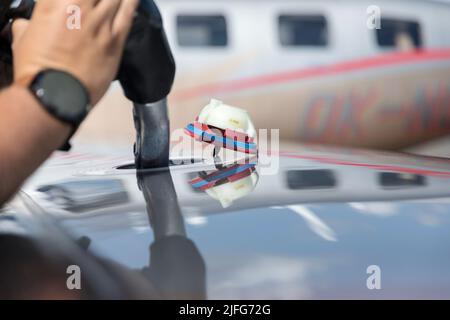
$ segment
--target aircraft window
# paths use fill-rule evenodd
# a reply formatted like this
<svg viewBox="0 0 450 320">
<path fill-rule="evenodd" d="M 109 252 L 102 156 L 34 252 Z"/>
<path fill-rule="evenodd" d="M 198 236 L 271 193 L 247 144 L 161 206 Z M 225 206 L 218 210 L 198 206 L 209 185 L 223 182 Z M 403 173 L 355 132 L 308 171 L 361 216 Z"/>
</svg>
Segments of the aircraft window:
<svg viewBox="0 0 450 320">
<path fill-rule="evenodd" d="M 422 43 L 420 25 L 418 22 L 413 21 L 409 21 L 390 19 L 381 19 L 381 29 L 376 30 L 377 42 L 380 47 L 385 47 L 396 48 L 400 50 L 406 50 L 411 49 L 418 48 L 422 47 Z"/>
<path fill-rule="evenodd" d="M 319 189 L 330 189 L 336 187 L 337 183 L 335 176 L 331 170 L 324 170 L 318 169 L 316 170 L 291 170 L 287 172 L 287 180 L 288 188 L 294 190 Z"/>
<path fill-rule="evenodd" d="M 225 17 L 221 15 L 179 15 L 177 18 L 177 37 L 179 45 L 185 47 L 224 47 L 228 45 L 227 21 Z"/>
<path fill-rule="evenodd" d="M 319 15 L 281 15 L 279 18 L 279 36 L 281 45 L 285 47 L 306 46 L 317 46 L 322 47 L 328 45 L 328 27 L 326 17 Z"/>
<path fill-rule="evenodd" d="M 379 181 L 381 185 L 386 188 L 412 187 L 418 187 L 426 185 L 426 181 L 424 176 L 420 175 L 405 173 L 385 172 L 379 173 Z"/>
</svg>

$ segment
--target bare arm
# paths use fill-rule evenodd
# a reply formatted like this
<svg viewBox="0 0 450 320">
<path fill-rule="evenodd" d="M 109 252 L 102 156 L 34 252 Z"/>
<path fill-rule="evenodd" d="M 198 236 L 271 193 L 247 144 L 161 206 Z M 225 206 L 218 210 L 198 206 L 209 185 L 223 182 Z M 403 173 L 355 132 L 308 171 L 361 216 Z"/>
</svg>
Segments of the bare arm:
<svg viewBox="0 0 450 320">
<path fill-rule="evenodd" d="M 62 145 L 70 134 L 71 127 L 61 122 L 49 114 L 32 95 L 27 88 L 29 84 L 40 71 L 50 69 L 65 71 L 77 78 L 88 90 L 92 106 L 98 103 L 115 77 L 119 66 L 125 42 L 131 26 L 138 0 L 38 0 L 31 22 L 19 20 L 13 24 L 14 85 L 0 93 L 0 206 L 12 196 L 26 179 L 30 175 L 44 162 L 53 151 Z M 82 24 L 80 29 L 73 30 L 66 28 L 66 9 L 68 5 L 78 5 L 82 12 Z"/>
<path fill-rule="evenodd" d="M 26 88 L 18 86 L 14 86 L 5 90 L 0 93 L 0 148 L 1 152 L 0 161 L 0 204 L 5 202 L 15 193 L 25 179 L 35 171 L 41 163 L 45 161 L 52 152 L 63 144 L 69 135 L 71 130 L 69 125 L 60 122 L 48 114 L 38 103 Z"/>
</svg>

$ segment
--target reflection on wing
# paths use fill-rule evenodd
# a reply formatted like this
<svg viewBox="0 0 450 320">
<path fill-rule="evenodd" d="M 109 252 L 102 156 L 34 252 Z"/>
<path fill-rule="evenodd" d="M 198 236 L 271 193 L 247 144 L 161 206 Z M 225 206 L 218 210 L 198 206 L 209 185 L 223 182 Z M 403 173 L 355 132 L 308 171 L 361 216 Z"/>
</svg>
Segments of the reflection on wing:
<svg viewBox="0 0 450 320">
<path fill-rule="evenodd" d="M 81 212 L 125 203 L 129 201 L 128 194 L 121 180 L 113 179 L 103 179 L 99 180 L 84 180 L 70 181 L 42 186 L 37 191 L 44 193 L 48 200 L 56 204 L 63 209 L 75 212 Z"/>
<path fill-rule="evenodd" d="M 334 231 L 328 226 L 317 216 L 310 209 L 305 206 L 299 205 L 295 205 L 293 206 L 288 206 L 288 208 L 296 213 L 305 219 L 305 220 L 309 226 L 314 232 L 325 240 L 334 242 L 338 241 Z"/>
<path fill-rule="evenodd" d="M 220 202 L 224 208 L 230 207 L 235 200 L 242 198 L 251 193 L 255 188 L 258 182 L 259 178 L 256 168 L 256 163 L 248 163 L 244 164 L 235 164 L 228 166 L 222 167 L 217 170 L 208 172 L 204 171 L 199 173 L 197 178 L 192 179 L 189 183 L 194 190 L 200 190 L 205 192 L 210 196 Z"/>
</svg>

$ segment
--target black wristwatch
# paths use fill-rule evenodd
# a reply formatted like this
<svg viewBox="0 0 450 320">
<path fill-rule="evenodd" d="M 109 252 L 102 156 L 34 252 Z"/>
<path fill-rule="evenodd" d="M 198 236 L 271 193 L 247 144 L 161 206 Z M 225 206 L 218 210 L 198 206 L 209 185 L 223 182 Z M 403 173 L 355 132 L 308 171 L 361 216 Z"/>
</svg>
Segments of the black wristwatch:
<svg viewBox="0 0 450 320">
<path fill-rule="evenodd" d="M 67 72 L 49 69 L 41 72 L 35 77 L 29 87 L 32 93 L 40 103 L 44 109 L 57 119 L 72 126 L 74 130 L 73 129 L 72 136 L 86 117 L 91 109 L 90 97 L 88 92 L 84 85 L 77 79 Z M 70 150 L 70 146 L 67 142 L 60 150 Z"/>
</svg>

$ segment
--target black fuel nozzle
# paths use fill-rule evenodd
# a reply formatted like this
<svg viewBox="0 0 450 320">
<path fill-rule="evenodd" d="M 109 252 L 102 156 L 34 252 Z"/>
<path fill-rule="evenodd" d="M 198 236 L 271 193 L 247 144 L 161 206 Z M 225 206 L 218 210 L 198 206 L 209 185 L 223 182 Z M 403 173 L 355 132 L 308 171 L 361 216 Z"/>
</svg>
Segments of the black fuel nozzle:
<svg viewBox="0 0 450 320">
<path fill-rule="evenodd" d="M 169 94 L 173 84 L 176 70 L 175 63 L 164 29 L 161 15 L 156 5 L 153 0 L 141 0 L 136 16 L 125 47 L 123 57 L 118 75 L 118 79 L 121 84 L 125 94 L 128 99 L 137 104 L 145 104 L 154 103 L 163 99 Z"/>
<path fill-rule="evenodd" d="M 174 59 L 164 30 L 161 14 L 153 0 L 141 0 L 125 49 L 118 77 L 125 94 L 134 104 L 134 118 L 136 130 L 135 159 L 137 169 L 145 169 L 159 167 L 167 167 L 169 163 L 170 127 L 167 106 L 167 97 L 173 85 L 176 68 Z"/>
<path fill-rule="evenodd" d="M 167 103 L 167 99 L 163 99 L 155 103 L 147 104 L 134 104 L 133 111 L 133 115 L 136 132 L 136 142 L 134 148 L 136 169 L 161 168 L 169 166 L 170 125 L 169 121 Z"/>
</svg>

